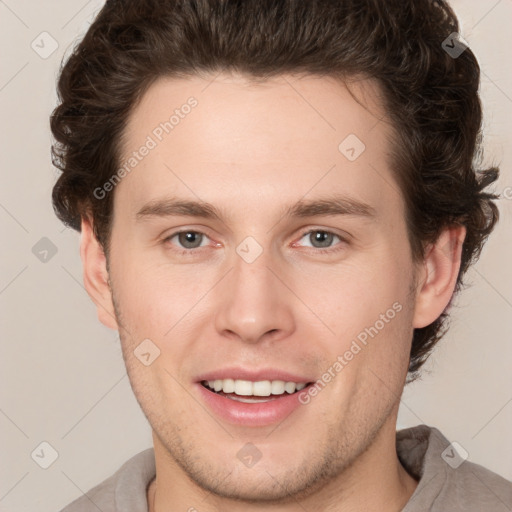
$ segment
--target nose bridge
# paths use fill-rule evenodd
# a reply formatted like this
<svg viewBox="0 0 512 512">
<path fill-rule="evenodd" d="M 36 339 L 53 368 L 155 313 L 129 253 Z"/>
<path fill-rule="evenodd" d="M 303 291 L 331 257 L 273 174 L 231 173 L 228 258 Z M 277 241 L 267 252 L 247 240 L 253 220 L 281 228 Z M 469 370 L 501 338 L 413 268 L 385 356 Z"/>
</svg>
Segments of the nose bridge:
<svg viewBox="0 0 512 512">
<path fill-rule="evenodd" d="M 270 249 L 262 246 L 253 237 L 248 237 L 237 246 L 232 258 L 232 270 L 227 277 L 227 282 L 220 294 L 216 318 L 216 327 L 218 332 L 237 336 L 242 341 L 254 343 L 272 333 L 273 338 L 288 335 L 293 328 L 293 319 L 291 299 L 287 289 L 274 274 L 279 274 L 279 266 Z"/>
</svg>

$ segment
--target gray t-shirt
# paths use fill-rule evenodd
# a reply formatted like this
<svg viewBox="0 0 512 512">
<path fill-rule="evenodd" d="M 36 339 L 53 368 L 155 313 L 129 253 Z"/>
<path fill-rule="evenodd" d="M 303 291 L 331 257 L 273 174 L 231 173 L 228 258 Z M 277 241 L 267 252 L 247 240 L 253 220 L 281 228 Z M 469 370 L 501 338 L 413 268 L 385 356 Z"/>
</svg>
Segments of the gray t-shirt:
<svg viewBox="0 0 512 512">
<path fill-rule="evenodd" d="M 419 480 L 418 486 L 402 512 L 450 512 L 454 511 L 475 512 L 512 512 L 512 482 L 481 466 L 464 459 L 438 429 L 424 425 L 397 431 L 397 454 L 404 467 Z M 62 512 L 147 512 L 146 488 L 155 475 L 155 463 L 153 447 L 130 458 L 116 473 L 64 508 Z"/>
</svg>

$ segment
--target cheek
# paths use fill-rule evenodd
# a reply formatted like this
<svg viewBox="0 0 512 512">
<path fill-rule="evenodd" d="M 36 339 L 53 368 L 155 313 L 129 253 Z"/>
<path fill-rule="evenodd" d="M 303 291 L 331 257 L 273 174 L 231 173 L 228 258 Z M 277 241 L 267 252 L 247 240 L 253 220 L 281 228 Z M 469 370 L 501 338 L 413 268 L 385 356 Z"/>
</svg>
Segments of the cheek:
<svg viewBox="0 0 512 512">
<path fill-rule="evenodd" d="M 179 322 L 186 321 L 192 311 L 196 312 L 199 302 L 215 284 L 215 273 L 211 268 L 200 270 L 193 265 L 185 265 L 153 264 L 133 258 L 129 261 L 120 262 L 116 267 L 116 274 L 112 276 L 118 307 L 124 319 L 129 325 L 132 332 L 136 332 L 138 337 L 146 337 L 164 340 L 166 335 Z"/>
<path fill-rule="evenodd" d="M 335 273 L 331 272 L 328 280 L 329 286 L 322 290 L 311 288 L 308 300 L 319 305 L 318 314 L 335 334 L 324 341 L 323 352 L 329 355 L 330 366 L 337 377 L 338 384 L 333 388 L 333 392 L 340 395 L 339 399 L 348 401 L 358 388 L 363 387 L 365 393 L 375 394 L 384 393 L 383 385 L 391 394 L 400 386 L 408 366 L 412 329 L 413 305 L 410 301 L 409 289 L 411 276 L 407 261 L 399 261 L 392 257 L 381 256 L 368 265 L 354 266 Z"/>
<path fill-rule="evenodd" d="M 337 338 L 344 343 L 357 335 L 361 330 L 378 322 L 378 327 L 382 327 L 381 314 L 385 315 L 384 322 L 389 319 L 393 320 L 386 323 L 386 327 L 394 323 L 395 316 L 400 317 L 396 309 L 403 309 L 408 301 L 411 278 L 411 269 L 407 261 L 401 261 L 390 252 L 386 255 L 382 250 L 381 254 L 370 256 L 335 266 L 316 267 L 314 272 L 302 272 L 296 283 L 297 295 L 303 299 L 311 308 L 335 333 Z"/>
</svg>

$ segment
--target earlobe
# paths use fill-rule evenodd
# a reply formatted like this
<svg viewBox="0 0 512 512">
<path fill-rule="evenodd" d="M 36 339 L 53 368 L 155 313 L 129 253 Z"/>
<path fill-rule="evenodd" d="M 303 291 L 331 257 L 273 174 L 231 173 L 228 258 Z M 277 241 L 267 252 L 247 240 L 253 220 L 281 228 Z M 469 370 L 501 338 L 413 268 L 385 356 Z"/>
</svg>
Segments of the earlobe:
<svg viewBox="0 0 512 512">
<path fill-rule="evenodd" d="M 462 226 L 452 226 L 444 229 L 434 244 L 428 249 L 420 275 L 418 287 L 416 291 L 416 302 L 413 323 L 413 328 L 422 328 L 434 322 L 443 312 L 451 301 L 455 288 L 460 267 L 463 242 L 466 234 L 466 228 Z"/>
<path fill-rule="evenodd" d="M 91 221 L 87 218 L 83 216 L 81 224 L 81 234 L 80 253 L 82 261 L 84 285 L 89 295 L 95 304 L 97 309 L 98 318 L 102 324 L 114 330 L 118 330 L 112 299 L 112 295 L 109 283 L 109 275 L 107 270 L 106 259 L 103 249 L 94 234 Z"/>
</svg>

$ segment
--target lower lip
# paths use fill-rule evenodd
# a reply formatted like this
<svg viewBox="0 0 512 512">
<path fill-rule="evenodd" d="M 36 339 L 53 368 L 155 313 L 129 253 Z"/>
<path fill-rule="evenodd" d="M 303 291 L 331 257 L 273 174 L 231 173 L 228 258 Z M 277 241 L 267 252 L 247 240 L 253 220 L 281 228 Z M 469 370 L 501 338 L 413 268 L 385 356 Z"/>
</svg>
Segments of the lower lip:
<svg viewBox="0 0 512 512">
<path fill-rule="evenodd" d="M 262 426 L 274 424 L 282 421 L 301 405 L 299 398 L 299 394 L 308 389 L 309 386 L 298 392 L 291 394 L 282 395 L 278 398 L 272 399 L 266 402 L 245 403 L 234 400 L 218 394 L 205 388 L 201 383 L 197 383 L 198 389 L 201 397 L 215 414 L 226 421 L 236 425 L 251 426 Z"/>
</svg>

